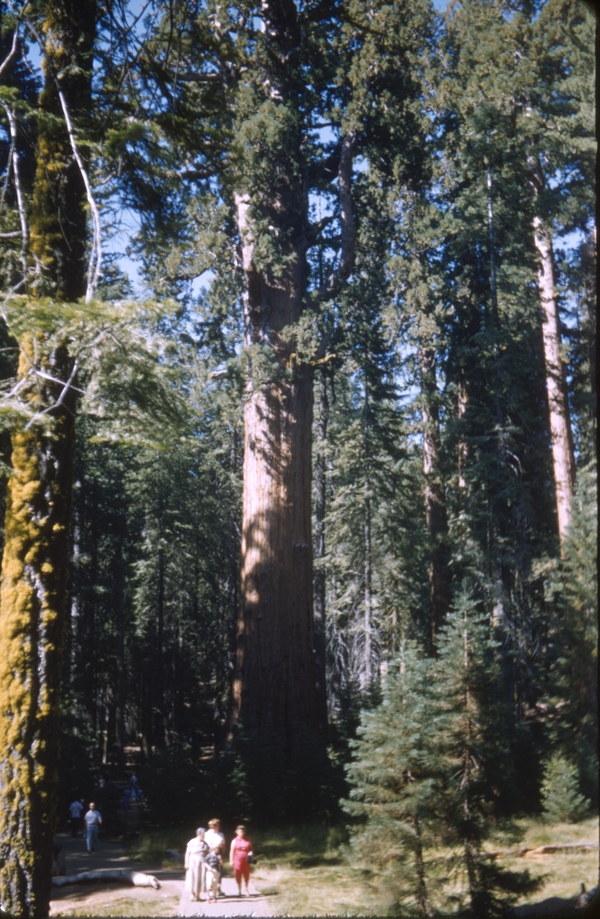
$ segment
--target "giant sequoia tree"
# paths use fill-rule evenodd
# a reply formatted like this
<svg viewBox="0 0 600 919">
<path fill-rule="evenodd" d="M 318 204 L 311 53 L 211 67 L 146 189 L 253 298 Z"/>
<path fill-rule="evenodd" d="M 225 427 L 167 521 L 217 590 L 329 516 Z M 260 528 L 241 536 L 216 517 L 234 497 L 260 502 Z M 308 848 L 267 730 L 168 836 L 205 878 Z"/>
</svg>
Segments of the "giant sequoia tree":
<svg viewBox="0 0 600 919">
<path fill-rule="evenodd" d="M 30 423 L 16 427 L 12 435 L 12 474 L 8 485 L 1 593 L 0 641 L 3 651 L 0 661 L 0 830 L 2 841 L 0 865 L 0 897 L 4 911 L 25 916 L 48 915 L 56 815 L 60 665 L 65 614 L 74 421 L 74 366 L 65 341 L 48 347 L 33 321 L 20 342 L 19 377 L 21 399 L 34 414 Z M 38 27 L 44 50 L 44 85 L 39 98 L 37 160 L 31 212 L 28 285 L 31 298 L 50 297 L 53 310 L 61 310 L 61 302 L 78 300 L 86 291 L 85 240 L 86 236 L 85 187 L 65 117 L 65 108 L 72 120 L 89 110 L 91 58 L 96 18 L 96 0 L 40 4 Z"/>
<path fill-rule="evenodd" d="M 180 232 L 179 256 L 169 258 L 173 283 L 209 267 L 223 276 L 229 270 L 240 277 L 244 334 L 245 420 L 241 595 L 230 728 L 237 724 L 266 750 L 273 744 L 288 754 L 298 750 L 306 737 L 323 730 L 323 706 L 317 702 L 314 647 L 311 516 L 312 369 L 326 356 L 327 342 L 318 322 L 322 304 L 335 299 L 353 268 L 357 227 L 352 198 L 353 162 L 385 129 L 376 99 L 400 112 L 393 129 L 410 152 L 419 133 L 413 108 L 419 91 L 416 61 L 426 36 L 427 7 L 410 12 L 402 2 L 364 12 L 360 4 L 325 3 L 301 7 L 288 0 L 280 4 L 180 4 L 177 19 L 166 17 L 159 35 L 147 50 L 143 82 L 155 130 L 171 143 L 169 155 L 147 131 L 137 147 L 137 159 L 128 154 L 138 180 L 128 184 L 138 201 L 146 201 L 145 233 L 156 241 L 148 261 L 151 270 L 161 249 L 166 252 L 166 232 Z M 147 176 L 158 156 L 169 165 L 175 204 L 157 200 Z M 207 258 L 219 232 L 229 238 L 228 264 Z M 315 213 L 318 197 L 325 215 Z"/>
</svg>

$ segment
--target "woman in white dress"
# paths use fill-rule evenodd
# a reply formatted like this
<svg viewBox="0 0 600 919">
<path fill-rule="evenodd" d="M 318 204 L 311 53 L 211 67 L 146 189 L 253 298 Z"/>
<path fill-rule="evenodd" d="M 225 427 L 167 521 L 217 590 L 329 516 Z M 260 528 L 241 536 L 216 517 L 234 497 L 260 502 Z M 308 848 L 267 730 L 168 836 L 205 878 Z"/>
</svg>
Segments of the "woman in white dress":
<svg viewBox="0 0 600 919">
<path fill-rule="evenodd" d="M 196 836 L 188 842 L 186 849 L 184 865 L 186 871 L 185 886 L 186 890 L 190 892 L 191 900 L 195 901 L 202 899 L 202 893 L 205 886 L 204 880 L 205 870 L 204 857 L 209 851 L 209 847 L 204 838 L 205 834 L 204 828 L 198 828 L 196 832 Z"/>
</svg>

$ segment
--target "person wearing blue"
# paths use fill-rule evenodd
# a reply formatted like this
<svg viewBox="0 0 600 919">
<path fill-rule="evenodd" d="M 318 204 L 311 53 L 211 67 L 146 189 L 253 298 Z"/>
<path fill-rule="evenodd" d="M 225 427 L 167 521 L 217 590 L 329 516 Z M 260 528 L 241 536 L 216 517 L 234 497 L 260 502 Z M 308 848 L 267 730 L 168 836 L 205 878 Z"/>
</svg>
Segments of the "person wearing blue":
<svg viewBox="0 0 600 919">
<path fill-rule="evenodd" d="M 102 818 L 100 814 L 96 809 L 94 801 L 89 804 L 89 809 L 84 818 L 86 825 L 86 843 L 88 854 L 95 850 L 96 843 L 99 831 L 99 827 L 102 823 Z"/>
<path fill-rule="evenodd" d="M 84 810 L 83 803 L 76 799 L 75 798 L 69 807 L 70 818 L 72 837 L 75 838 L 77 837 L 81 828 L 81 820 Z"/>
</svg>

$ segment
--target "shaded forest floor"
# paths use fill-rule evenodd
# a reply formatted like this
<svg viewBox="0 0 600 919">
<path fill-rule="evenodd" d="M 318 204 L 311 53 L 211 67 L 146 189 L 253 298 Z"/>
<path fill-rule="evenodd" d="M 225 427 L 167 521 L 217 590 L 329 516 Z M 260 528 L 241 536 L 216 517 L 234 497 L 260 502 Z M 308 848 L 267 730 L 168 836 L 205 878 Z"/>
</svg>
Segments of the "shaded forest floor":
<svg viewBox="0 0 600 919">
<path fill-rule="evenodd" d="M 253 844 L 260 861 L 253 871 L 253 882 L 272 915 L 283 916 L 380 914 L 385 905 L 367 893 L 347 865 L 340 850 L 343 839 L 342 829 L 309 826 L 254 833 Z M 65 833 L 58 838 L 67 848 L 67 873 L 74 873 L 99 868 L 132 868 L 157 875 L 162 889 L 127 888 L 106 884 L 90 884 L 80 888 L 72 886 L 55 890 L 52 903 L 52 916 L 177 916 L 180 912 L 184 873 L 180 863 L 166 855 L 166 848 L 182 851 L 187 834 L 177 829 L 145 831 L 126 847 L 115 841 L 100 840 L 97 853 L 86 855 L 84 840 L 73 840 Z M 520 857 L 502 857 L 501 864 L 514 870 L 528 869 L 532 876 L 545 876 L 545 883 L 535 895 L 522 899 L 522 903 L 537 903 L 549 897 L 574 898 L 579 894 L 582 882 L 589 890 L 598 884 L 599 854 L 595 851 L 560 851 L 544 854 L 532 852 Z M 522 836 L 517 843 L 519 847 L 533 849 L 539 846 L 574 843 L 599 843 L 598 818 L 592 818 L 577 824 L 548 825 L 531 819 L 519 821 Z M 486 849 L 511 847 L 515 843 L 499 835 Z M 213 915 L 233 915 L 222 901 Z"/>
</svg>

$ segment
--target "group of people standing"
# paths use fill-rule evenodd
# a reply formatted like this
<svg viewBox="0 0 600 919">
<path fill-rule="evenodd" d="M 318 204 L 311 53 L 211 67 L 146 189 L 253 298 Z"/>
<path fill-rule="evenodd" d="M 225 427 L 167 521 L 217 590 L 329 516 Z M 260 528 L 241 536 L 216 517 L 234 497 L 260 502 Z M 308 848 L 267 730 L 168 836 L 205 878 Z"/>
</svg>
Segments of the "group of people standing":
<svg viewBox="0 0 600 919">
<path fill-rule="evenodd" d="M 187 843 L 184 866 L 186 870 L 186 888 L 190 893 L 192 900 L 201 900 L 205 891 L 208 899 L 215 899 L 218 894 L 223 895 L 221 883 L 223 872 L 223 858 L 225 851 L 225 838 L 220 829 L 220 821 L 216 818 L 209 821 L 208 829 L 198 827 L 195 837 Z M 246 828 L 242 824 L 236 828 L 236 834 L 230 845 L 229 858 L 238 888 L 238 896 L 242 896 L 242 883 L 245 882 L 246 896 L 249 896 L 250 861 L 253 857 L 251 840 L 246 836 Z M 218 878 L 214 884 L 208 883 L 209 873 L 211 879 Z"/>
</svg>

